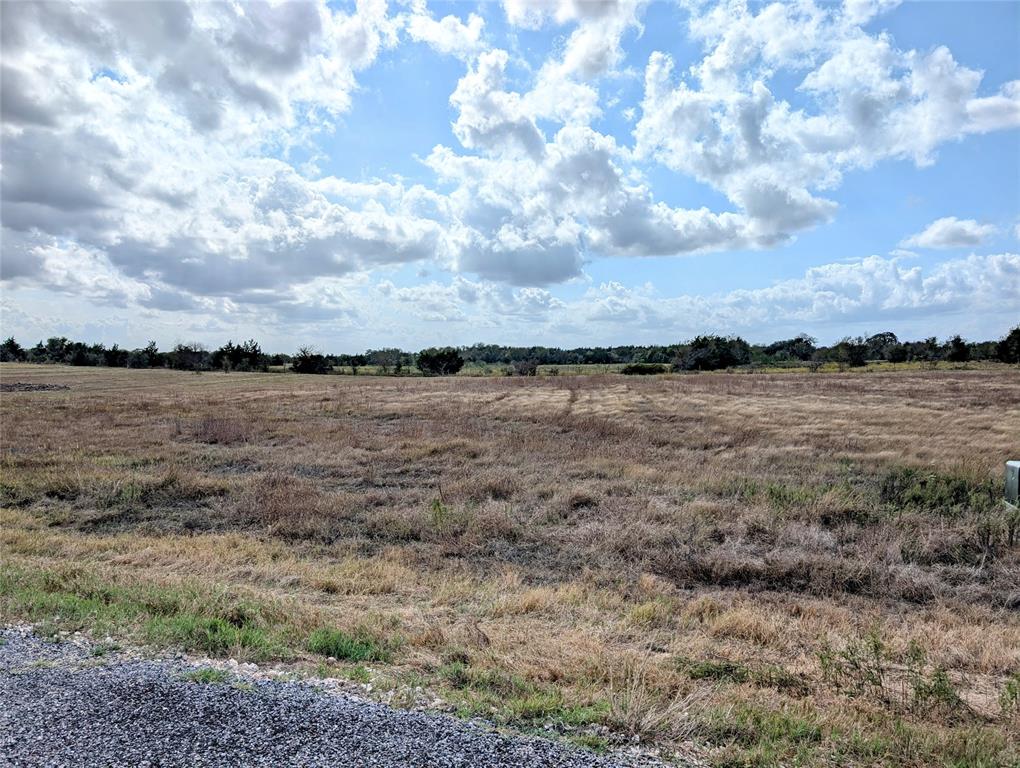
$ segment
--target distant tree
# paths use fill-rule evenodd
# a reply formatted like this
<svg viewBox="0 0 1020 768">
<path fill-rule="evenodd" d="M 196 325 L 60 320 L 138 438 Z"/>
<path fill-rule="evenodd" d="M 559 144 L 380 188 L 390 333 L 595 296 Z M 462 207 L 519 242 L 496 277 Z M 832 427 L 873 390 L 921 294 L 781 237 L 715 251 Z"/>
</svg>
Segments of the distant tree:
<svg viewBox="0 0 1020 768">
<path fill-rule="evenodd" d="M 868 348 L 866 341 L 860 337 L 855 338 L 845 337 L 830 349 L 830 357 L 841 367 L 860 367 L 866 365 Z"/>
<path fill-rule="evenodd" d="M 460 371 L 464 364 L 464 360 L 459 351 L 451 347 L 443 348 L 427 348 L 418 353 L 416 360 L 417 367 L 426 375 L 453 375 Z"/>
<path fill-rule="evenodd" d="M 896 335 L 891 332 L 883 332 L 870 336 L 865 340 L 867 360 L 889 360 L 890 351 L 895 347 L 899 345 L 899 341 Z"/>
<path fill-rule="evenodd" d="M 946 341 L 945 359 L 951 362 L 962 363 L 970 360 L 970 350 L 966 342 L 959 334 Z"/>
<path fill-rule="evenodd" d="M 337 365 L 350 367 L 353 375 L 357 375 L 358 368 L 362 367 L 369 364 L 369 357 L 365 354 L 343 354 L 336 357 L 336 361 Z"/>
<path fill-rule="evenodd" d="M 751 353 L 749 344 L 740 337 L 724 337 L 707 335 L 695 337 L 674 363 L 674 367 L 679 370 L 717 370 L 750 363 Z"/>
<path fill-rule="evenodd" d="M 43 363 L 48 362 L 47 349 L 41 340 L 33 347 L 27 351 L 26 358 L 29 362 L 38 363 Z"/>
<path fill-rule="evenodd" d="M 308 347 L 301 347 L 291 360 L 291 370 L 296 373 L 305 374 L 328 374 L 331 368 L 325 356 Z"/>
<path fill-rule="evenodd" d="M 221 369 L 225 371 L 233 370 L 232 360 L 236 357 L 235 347 L 230 339 L 226 344 L 213 351 L 210 358 L 210 364 L 213 369 Z"/>
<path fill-rule="evenodd" d="M 941 359 L 941 351 L 936 338 L 933 336 L 919 342 L 914 342 L 914 359 L 925 361 L 936 361 Z"/>
<path fill-rule="evenodd" d="M 376 350 L 369 350 L 365 355 L 368 364 L 377 366 L 380 372 L 387 375 L 392 370 L 398 374 L 402 369 L 404 353 L 400 349 L 392 348 L 387 348 Z"/>
<path fill-rule="evenodd" d="M 171 368 L 179 370 L 199 371 L 208 369 L 211 355 L 202 344 L 195 342 L 189 343 L 178 343 L 167 356 L 168 361 Z"/>
<path fill-rule="evenodd" d="M 537 360 L 531 359 L 528 360 L 517 360 L 513 362 L 511 366 L 513 374 L 517 376 L 537 376 L 538 366 Z"/>
<path fill-rule="evenodd" d="M 81 342 L 70 342 L 67 346 L 66 361 L 75 366 L 99 366 L 104 364 L 106 350 L 103 344 L 88 345 Z"/>
<path fill-rule="evenodd" d="M 801 334 L 794 338 L 772 343 L 763 349 L 764 354 L 778 361 L 789 360 L 810 360 L 816 348 L 816 340 L 806 334 Z"/>
<path fill-rule="evenodd" d="M 18 362 L 26 360 L 27 357 L 26 352 L 12 335 L 0 344 L 0 362 Z"/>
<path fill-rule="evenodd" d="M 166 363 L 166 355 L 160 353 L 155 341 L 150 341 L 144 348 L 132 350 L 129 354 L 125 364 L 131 368 L 144 368 L 163 367 Z"/>
<path fill-rule="evenodd" d="M 898 343 L 887 348 L 886 353 L 886 360 L 895 363 L 905 362 L 909 356 L 909 348 L 906 344 Z"/>
<path fill-rule="evenodd" d="M 70 362 L 72 353 L 71 346 L 71 342 L 65 337 L 50 337 L 45 344 L 43 355 L 46 362 L 59 363 L 65 363 Z"/>
<path fill-rule="evenodd" d="M 226 371 L 263 371 L 267 369 L 267 356 L 262 353 L 260 346 L 256 340 L 252 339 L 236 345 L 229 341 L 223 346 L 213 352 L 210 361 L 212 367 Z"/>
<path fill-rule="evenodd" d="M 996 350 L 998 359 L 1006 363 L 1020 364 L 1020 325 L 1010 331 L 1003 339 L 998 342 Z"/>
<path fill-rule="evenodd" d="M 126 367 L 130 352 L 128 350 L 119 348 L 118 344 L 114 344 L 108 349 L 104 350 L 104 359 L 103 364 L 109 367 Z"/>
</svg>

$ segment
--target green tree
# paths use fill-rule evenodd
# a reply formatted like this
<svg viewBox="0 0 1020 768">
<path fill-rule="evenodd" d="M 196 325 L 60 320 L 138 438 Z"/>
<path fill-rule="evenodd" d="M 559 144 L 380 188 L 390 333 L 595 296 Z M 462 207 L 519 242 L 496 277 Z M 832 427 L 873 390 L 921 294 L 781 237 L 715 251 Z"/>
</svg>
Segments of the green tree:
<svg viewBox="0 0 1020 768">
<path fill-rule="evenodd" d="M 717 370 L 750 363 L 751 353 L 749 344 L 740 337 L 726 337 L 707 335 L 696 337 L 680 354 L 674 364 L 677 370 Z"/>
<path fill-rule="evenodd" d="M 958 363 L 967 362 L 970 358 L 970 350 L 968 344 L 960 335 L 956 335 L 947 341 L 945 356 L 947 360 Z"/>
<path fill-rule="evenodd" d="M 328 374 L 331 368 L 326 357 L 309 347 L 301 347 L 291 360 L 291 370 L 296 373 L 305 374 Z"/>
<path fill-rule="evenodd" d="M 1020 364 L 1020 325 L 1010 331 L 997 345 L 997 358 L 1003 362 L 1016 364 Z"/>
<path fill-rule="evenodd" d="M 16 340 L 11 336 L 6 339 L 0 346 L 0 362 L 17 362 L 26 360 L 26 352 Z"/>
<path fill-rule="evenodd" d="M 442 348 L 427 348 L 418 353 L 416 360 L 417 367 L 427 376 L 436 375 L 453 375 L 460 371 L 464 364 L 464 360 L 457 349 L 450 347 Z"/>
</svg>

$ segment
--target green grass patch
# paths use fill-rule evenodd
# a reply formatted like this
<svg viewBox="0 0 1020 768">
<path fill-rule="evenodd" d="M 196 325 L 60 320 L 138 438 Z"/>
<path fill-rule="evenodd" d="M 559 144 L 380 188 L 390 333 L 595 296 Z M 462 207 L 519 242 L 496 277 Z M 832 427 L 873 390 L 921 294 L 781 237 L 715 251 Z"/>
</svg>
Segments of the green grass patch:
<svg viewBox="0 0 1020 768">
<path fill-rule="evenodd" d="M 220 684 L 228 682 L 230 678 L 230 674 L 224 670 L 206 667 L 189 671 L 181 675 L 181 679 L 202 684 Z"/>
<path fill-rule="evenodd" d="M 193 650 L 198 650 L 214 656 L 222 656 L 238 650 L 259 658 L 270 658 L 277 654 L 265 630 L 251 625 L 235 625 L 222 618 L 197 615 L 192 613 L 180 613 L 170 616 L 153 618 L 145 624 L 146 635 L 151 641 L 161 645 L 177 645 Z"/>
<path fill-rule="evenodd" d="M 807 707 L 790 707 L 773 704 L 765 706 L 742 702 L 734 706 L 709 711 L 703 722 L 703 736 L 709 743 L 723 747 L 713 758 L 713 765 L 731 768 L 758 766 L 810 765 L 823 740 L 824 732 L 816 713 Z"/>
<path fill-rule="evenodd" d="M 466 717 L 483 716 L 492 717 L 510 724 L 526 724 L 538 721 L 551 722 L 564 726 L 577 727 L 604 722 L 609 711 L 608 702 L 576 703 L 567 700 L 562 691 L 553 687 L 533 683 L 518 675 L 495 669 L 474 667 L 463 661 L 454 661 L 439 668 L 439 677 L 453 688 L 460 716 Z"/>
<path fill-rule="evenodd" d="M 95 645 L 91 648 L 91 655 L 94 657 L 103 657 L 121 650 L 121 646 L 119 644 L 112 642 L 103 642 Z"/>
<path fill-rule="evenodd" d="M 308 639 L 307 648 L 311 652 L 341 660 L 360 662 L 365 661 L 387 662 L 392 656 L 390 649 L 376 639 L 363 632 L 358 632 L 353 634 L 337 629 L 321 628 L 314 631 Z"/>
<path fill-rule="evenodd" d="M 43 634 L 83 630 L 103 635 L 127 635 L 155 645 L 175 646 L 216 656 L 228 655 L 262 660 L 291 658 L 293 654 L 288 648 L 291 637 L 283 608 L 269 603 L 261 603 L 229 591 L 204 589 L 197 585 L 117 584 L 83 568 L 41 570 L 9 569 L 0 574 L 0 615 L 20 618 L 37 623 Z"/>
</svg>

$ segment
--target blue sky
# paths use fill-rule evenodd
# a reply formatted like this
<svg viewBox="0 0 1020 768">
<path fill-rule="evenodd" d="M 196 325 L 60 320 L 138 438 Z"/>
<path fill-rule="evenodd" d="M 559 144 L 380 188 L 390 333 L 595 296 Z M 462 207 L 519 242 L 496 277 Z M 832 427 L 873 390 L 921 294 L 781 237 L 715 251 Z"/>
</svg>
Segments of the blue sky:
<svg viewBox="0 0 1020 768">
<path fill-rule="evenodd" d="M 806 331 L 825 341 L 890 329 L 904 336 L 996 338 L 1020 318 L 1020 2 L 743 3 L 526 0 L 472 4 L 364 1 L 359 3 L 54 5 L 4 4 L 1 330 L 28 343 L 55 334 L 129 345 L 256 336 L 271 350 L 311 344 L 330 351 L 482 341 L 557 344 L 670 343 L 703 332 L 736 333 L 758 342 Z"/>
</svg>

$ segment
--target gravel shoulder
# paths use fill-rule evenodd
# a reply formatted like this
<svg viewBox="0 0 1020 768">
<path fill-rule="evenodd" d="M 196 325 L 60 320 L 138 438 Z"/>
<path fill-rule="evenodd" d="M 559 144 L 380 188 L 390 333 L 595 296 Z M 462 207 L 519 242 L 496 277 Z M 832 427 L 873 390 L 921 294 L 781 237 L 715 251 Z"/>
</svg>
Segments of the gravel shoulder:
<svg viewBox="0 0 1020 768">
<path fill-rule="evenodd" d="M 371 766 L 375 768 L 406 766 L 484 766 L 488 768 L 538 766 L 612 768 L 661 765 L 642 757 L 609 759 L 542 739 L 503 735 L 482 723 L 461 721 L 441 714 L 396 709 L 305 681 L 277 681 L 236 671 L 216 674 L 217 682 L 199 682 L 194 679 L 202 667 L 183 659 L 150 660 L 119 652 L 98 654 L 88 642 L 49 642 L 20 627 L 0 630 L 0 766 Z"/>
</svg>

